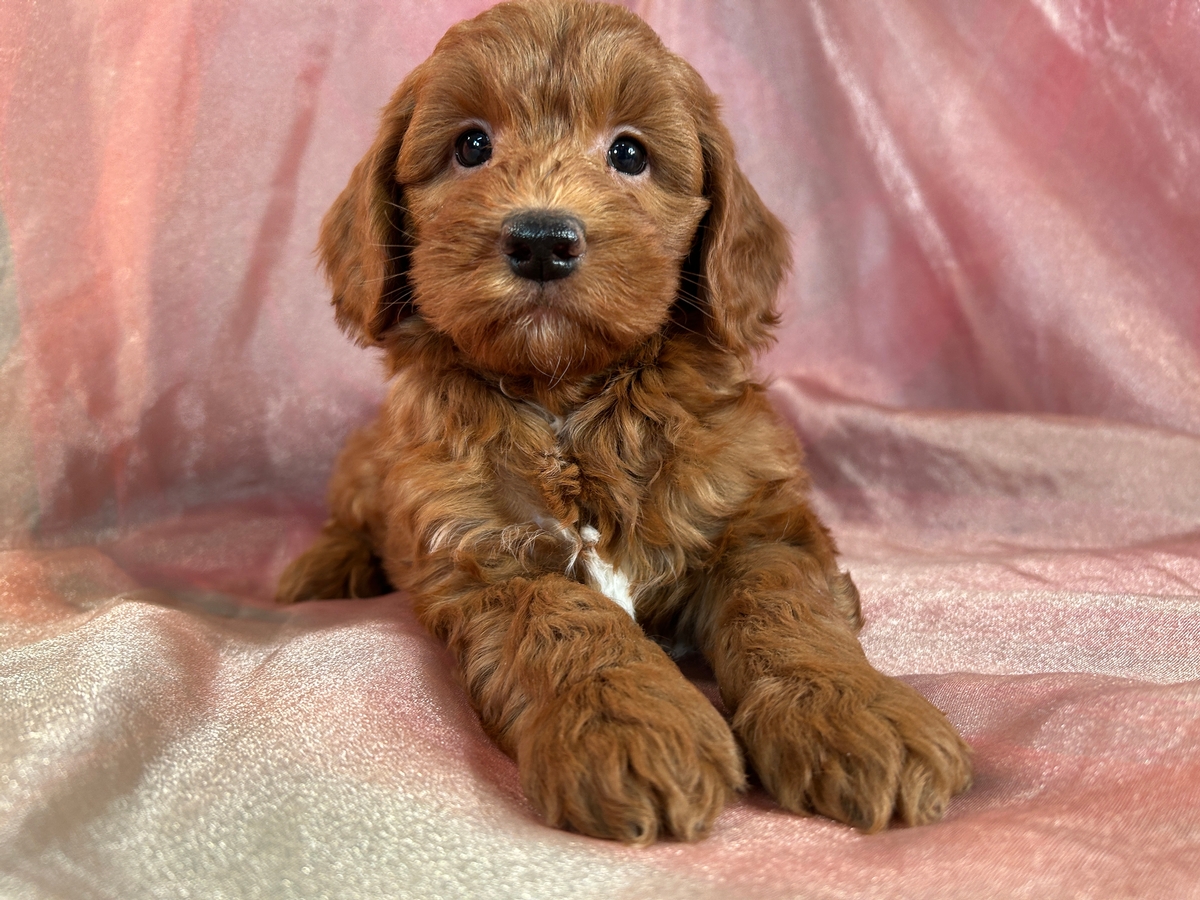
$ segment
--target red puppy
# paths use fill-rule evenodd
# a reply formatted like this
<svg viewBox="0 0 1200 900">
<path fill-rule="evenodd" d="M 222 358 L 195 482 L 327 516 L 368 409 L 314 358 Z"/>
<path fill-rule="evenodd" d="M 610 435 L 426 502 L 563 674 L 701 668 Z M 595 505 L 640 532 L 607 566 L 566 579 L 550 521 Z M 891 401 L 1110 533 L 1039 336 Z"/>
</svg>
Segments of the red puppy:
<svg viewBox="0 0 1200 900">
<path fill-rule="evenodd" d="M 777 289 L 789 262 L 786 234 L 739 169 L 713 93 L 638 17 L 618 7 L 570 0 L 515 0 L 454 27 L 402 84 L 384 111 L 380 133 L 324 221 L 320 244 L 339 324 L 362 344 L 383 348 L 392 372 L 392 388 L 377 423 L 349 439 L 330 486 L 332 515 L 320 540 L 284 573 L 280 600 L 377 595 L 393 585 L 410 593 L 425 626 L 449 643 L 485 728 L 518 763 L 525 792 L 551 824 L 640 844 L 666 832 L 688 841 L 702 836 L 745 779 L 739 744 L 767 790 L 787 810 L 819 813 L 873 832 L 892 821 L 929 823 L 970 780 L 969 751 L 942 714 L 909 687 L 872 669 L 855 638 L 861 622 L 857 590 L 836 565 L 834 542 L 808 506 L 800 450 L 752 375 L 752 355 L 770 340 Z M 695 645 L 710 662 L 733 720 L 728 724 L 683 676 L 659 643 Z"/>
</svg>

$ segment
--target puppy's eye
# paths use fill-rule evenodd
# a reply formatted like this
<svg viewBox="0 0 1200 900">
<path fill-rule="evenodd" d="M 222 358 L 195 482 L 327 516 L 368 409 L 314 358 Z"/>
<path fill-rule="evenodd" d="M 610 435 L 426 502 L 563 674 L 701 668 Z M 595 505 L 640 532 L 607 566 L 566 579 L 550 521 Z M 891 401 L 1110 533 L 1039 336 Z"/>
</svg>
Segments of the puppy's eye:
<svg viewBox="0 0 1200 900">
<path fill-rule="evenodd" d="M 460 135 L 455 141 L 455 155 L 458 162 L 465 167 L 476 167 L 486 162 L 492 156 L 492 147 L 490 139 L 486 133 L 478 129 L 471 129 Z"/>
<path fill-rule="evenodd" d="M 647 165 L 647 152 L 645 148 L 640 142 L 629 136 L 623 136 L 616 139 L 608 150 L 608 164 L 617 171 L 627 175 L 637 175 L 644 171 Z"/>
</svg>

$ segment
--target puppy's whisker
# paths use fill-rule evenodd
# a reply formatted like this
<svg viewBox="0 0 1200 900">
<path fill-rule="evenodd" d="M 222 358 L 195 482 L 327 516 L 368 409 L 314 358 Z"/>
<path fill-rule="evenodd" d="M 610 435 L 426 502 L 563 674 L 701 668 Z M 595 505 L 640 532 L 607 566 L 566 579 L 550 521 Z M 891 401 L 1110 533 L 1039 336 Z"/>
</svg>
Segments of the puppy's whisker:
<svg viewBox="0 0 1200 900">
<path fill-rule="evenodd" d="M 413 294 L 413 288 L 408 284 L 402 282 L 395 287 L 381 295 L 380 300 L 385 301 L 399 294 L 407 294 L 410 299 Z"/>
<path fill-rule="evenodd" d="M 539 364 L 536 358 L 532 358 L 531 361 L 533 368 L 540 374 L 548 378 L 552 377 L 551 373 L 546 372 Z"/>
<path fill-rule="evenodd" d="M 378 278 L 370 279 L 362 279 L 359 283 L 364 286 L 383 283 L 395 277 L 393 273 L 389 273 Z"/>
<path fill-rule="evenodd" d="M 558 386 L 562 382 L 570 368 L 573 358 L 569 356 L 565 357 L 561 352 L 555 365 L 555 376 L 548 386 L 552 390 Z M 559 362 L 563 362 L 561 373 L 559 375 L 558 365 Z"/>
<path fill-rule="evenodd" d="M 387 201 L 384 210 L 384 216 L 389 226 L 398 234 L 403 238 L 411 243 L 415 241 L 415 236 L 403 225 L 396 223 L 392 216 L 392 211 L 395 210 L 399 212 L 403 218 L 406 213 L 405 209 L 392 201 Z"/>
</svg>

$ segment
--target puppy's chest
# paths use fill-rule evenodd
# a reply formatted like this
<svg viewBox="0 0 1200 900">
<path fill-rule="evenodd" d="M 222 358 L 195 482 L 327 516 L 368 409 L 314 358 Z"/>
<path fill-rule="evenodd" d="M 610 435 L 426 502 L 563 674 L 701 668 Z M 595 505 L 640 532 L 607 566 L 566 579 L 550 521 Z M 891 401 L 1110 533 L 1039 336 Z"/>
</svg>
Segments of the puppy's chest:
<svg viewBox="0 0 1200 900">
<path fill-rule="evenodd" d="M 594 587 L 635 618 L 638 599 L 663 576 L 637 526 L 644 506 L 650 499 L 645 486 L 655 465 L 645 458 L 631 458 L 618 441 L 611 441 L 609 429 L 597 428 L 538 410 L 546 425 L 544 441 L 524 460 L 509 459 L 501 468 L 500 486 L 512 529 L 535 529 L 545 550 L 535 562 L 541 567 L 560 568 L 569 576 Z"/>
</svg>

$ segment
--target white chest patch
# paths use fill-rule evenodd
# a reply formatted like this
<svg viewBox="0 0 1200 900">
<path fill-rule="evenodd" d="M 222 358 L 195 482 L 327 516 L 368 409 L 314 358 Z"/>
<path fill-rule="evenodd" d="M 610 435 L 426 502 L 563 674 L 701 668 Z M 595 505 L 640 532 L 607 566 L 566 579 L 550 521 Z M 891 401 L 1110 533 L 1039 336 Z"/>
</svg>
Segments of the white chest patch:
<svg viewBox="0 0 1200 900">
<path fill-rule="evenodd" d="M 601 557 L 596 548 L 600 538 L 599 532 L 593 526 L 584 526 L 578 530 L 584 545 L 581 557 L 586 568 L 590 584 L 614 602 L 636 620 L 634 600 L 628 575 L 623 571 L 615 568 L 611 563 Z"/>
<path fill-rule="evenodd" d="M 580 561 L 586 571 L 586 583 L 602 593 L 627 613 L 636 621 L 635 606 L 635 591 L 628 574 L 602 557 L 597 548 L 601 535 L 594 526 L 586 525 L 575 529 L 555 520 L 544 512 L 526 502 L 517 502 L 518 508 L 525 506 L 530 521 L 544 532 L 554 535 L 573 551 L 566 571 L 569 577 Z M 566 426 L 566 420 L 561 416 L 553 414 L 536 403 L 526 402 L 543 417 L 557 437 Z"/>
</svg>

